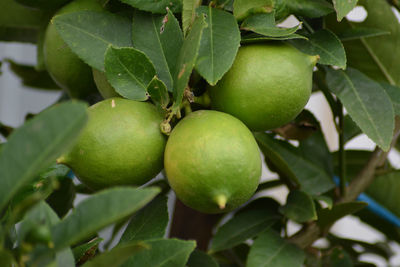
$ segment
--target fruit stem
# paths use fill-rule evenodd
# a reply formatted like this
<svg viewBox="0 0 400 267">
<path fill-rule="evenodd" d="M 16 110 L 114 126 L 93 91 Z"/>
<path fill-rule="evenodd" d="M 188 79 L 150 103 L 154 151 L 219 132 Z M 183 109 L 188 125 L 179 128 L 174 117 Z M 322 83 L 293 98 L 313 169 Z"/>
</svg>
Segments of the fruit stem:
<svg viewBox="0 0 400 267">
<path fill-rule="evenodd" d="M 216 202 L 221 210 L 223 210 L 226 206 L 227 201 L 227 197 L 224 195 L 217 195 L 215 199 Z"/>
</svg>

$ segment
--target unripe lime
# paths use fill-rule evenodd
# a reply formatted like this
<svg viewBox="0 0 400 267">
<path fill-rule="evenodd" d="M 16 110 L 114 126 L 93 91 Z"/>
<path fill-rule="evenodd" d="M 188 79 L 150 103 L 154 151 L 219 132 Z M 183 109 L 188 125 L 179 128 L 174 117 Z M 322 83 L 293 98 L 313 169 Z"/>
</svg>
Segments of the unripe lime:
<svg viewBox="0 0 400 267">
<path fill-rule="evenodd" d="M 231 115 L 216 111 L 201 110 L 192 113 L 179 122 L 172 132 L 168 140 L 165 152 L 164 164 L 169 183 L 179 199 L 189 207 L 207 213 L 216 213 L 230 211 L 247 201 L 254 193 L 258 185 L 261 173 L 261 161 L 259 149 L 253 135 L 243 123 Z"/>
<path fill-rule="evenodd" d="M 120 96 L 111 85 L 108 81 L 106 77 L 105 73 L 93 68 L 92 70 L 93 72 L 93 77 L 98 90 L 104 99 Z"/>
<path fill-rule="evenodd" d="M 274 42 L 264 44 L 254 44 L 246 46 L 240 48 L 232 68 L 228 72 L 215 86 L 209 89 L 213 109 L 228 113 L 240 119 L 253 131 L 263 131 L 279 127 L 293 120 L 301 111 L 307 103 L 311 94 L 312 84 L 312 74 L 317 58 L 316 56 L 309 56 L 286 44 Z"/>
<path fill-rule="evenodd" d="M 163 157 L 166 141 L 166 137 L 161 133 L 159 125 L 163 121 L 163 117 L 152 104 L 119 98 L 112 98 L 97 103 L 89 108 L 89 121 L 73 148 L 65 155 L 59 158 L 58 162 L 68 165 L 83 183 L 94 189 L 98 189 L 118 185 L 142 185 L 162 170 L 163 166 Z"/>
<path fill-rule="evenodd" d="M 71 50 L 61 37 L 57 31 L 54 24 L 51 21 L 46 31 L 44 43 L 44 50 L 45 62 L 47 69 L 52 77 L 58 85 L 69 93 L 72 98 L 83 98 L 97 91 L 93 79 L 91 68 L 85 63 L 75 54 Z M 62 8 L 55 14 L 57 15 L 80 11 L 90 10 L 91 11 L 101 11 L 102 7 L 97 0 L 75 0 Z"/>
</svg>

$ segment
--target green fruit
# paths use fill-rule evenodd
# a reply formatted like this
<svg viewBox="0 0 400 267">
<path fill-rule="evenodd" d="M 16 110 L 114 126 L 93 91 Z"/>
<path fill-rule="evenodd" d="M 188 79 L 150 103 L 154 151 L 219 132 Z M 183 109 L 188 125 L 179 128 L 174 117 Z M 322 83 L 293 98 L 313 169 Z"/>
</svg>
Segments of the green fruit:
<svg viewBox="0 0 400 267">
<path fill-rule="evenodd" d="M 163 167 L 163 155 L 166 142 L 166 137 L 161 133 L 159 125 L 163 121 L 163 117 L 151 103 L 140 102 L 119 98 L 112 98 L 100 102 L 88 108 L 89 116 L 89 121 L 73 148 L 65 155 L 58 159 L 58 162 L 69 166 L 83 183 L 93 189 L 99 189 L 119 185 L 142 185 L 159 173 Z"/>
<path fill-rule="evenodd" d="M 50 23 L 46 31 L 44 43 L 44 50 L 45 62 L 47 69 L 52 77 L 59 86 L 64 89 L 74 98 L 84 98 L 97 91 L 93 79 L 91 68 L 74 54 L 58 33 L 53 23 Z M 57 15 L 86 10 L 95 11 L 102 11 L 102 7 L 97 0 L 75 0 L 62 8 L 55 14 Z"/>
<path fill-rule="evenodd" d="M 44 225 L 39 225 L 32 227 L 32 228 L 27 234 L 24 241 L 33 244 L 37 244 L 41 243 L 43 244 L 47 244 L 50 242 L 51 242 L 52 237 L 51 236 L 51 232 L 48 226 Z"/>
<path fill-rule="evenodd" d="M 261 174 L 261 159 L 257 144 L 252 134 L 244 124 L 231 115 L 216 111 L 201 110 L 192 113 L 179 122 L 172 132 L 168 140 L 165 152 L 164 164 L 169 183 L 179 199 L 189 207 L 207 213 L 217 213 L 229 211 L 246 202 L 254 193 L 258 185 Z"/>
<path fill-rule="evenodd" d="M 53 10 L 58 8 L 62 6 L 71 1 L 72 0 L 16 0 L 18 3 L 28 7 L 33 8 L 49 10 Z"/>
<path fill-rule="evenodd" d="M 276 128 L 289 122 L 295 118 L 302 110 L 307 103 L 311 93 L 313 68 L 318 57 L 304 54 L 293 47 L 282 43 L 272 42 L 266 44 L 256 44 L 245 46 L 240 48 L 232 68 L 228 72 L 215 86 L 209 89 L 213 109 L 228 113 L 240 119 L 253 131 L 263 131 Z"/>
<path fill-rule="evenodd" d="M 108 81 L 104 72 L 98 71 L 99 70 L 93 68 L 92 70 L 93 72 L 93 77 L 98 90 L 103 97 L 105 99 L 114 97 L 118 97 L 120 96 L 111 85 Z"/>
</svg>

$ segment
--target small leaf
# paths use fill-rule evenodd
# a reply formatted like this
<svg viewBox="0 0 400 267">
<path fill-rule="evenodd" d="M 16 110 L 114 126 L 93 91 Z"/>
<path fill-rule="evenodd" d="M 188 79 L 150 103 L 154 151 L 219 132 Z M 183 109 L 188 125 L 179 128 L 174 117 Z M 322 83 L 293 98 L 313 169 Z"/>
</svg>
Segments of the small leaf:
<svg viewBox="0 0 400 267">
<path fill-rule="evenodd" d="M 125 217 L 141 208 L 159 193 L 159 188 L 146 188 L 142 189 L 128 188 L 120 188 L 116 188 L 108 189 L 95 194 L 81 202 L 72 213 L 52 228 L 52 233 L 56 249 L 60 249 L 71 245 L 85 238 L 90 236 L 106 226 Z"/>
<path fill-rule="evenodd" d="M 386 92 L 390 98 L 394 109 L 395 115 L 400 116 L 400 87 L 391 85 L 387 83 L 379 83 Z"/>
<path fill-rule="evenodd" d="M 274 4 L 274 0 L 254 0 L 250 1 L 246 0 L 235 0 L 233 4 L 233 13 L 236 19 L 240 21 L 244 19 L 250 15 L 260 13 L 268 13 L 273 11 Z"/>
<path fill-rule="evenodd" d="M 85 243 L 76 247 L 72 249 L 76 264 L 77 263 L 78 264 L 86 261 L 86 257 L 94 257 L 98 249 L 98 245 L 104 240 L 101 238 L 96 238 L 86 243 Z"/>
<path fill-rule="evenodd" d="M 122 2 L 140 10 L 146 11 L 154 13 L 165 13 L 166 10 L 169 9 L 174 13 L 179 13 L 182 9 L 182 0 L 121 0 Z"/>
<path fill-rule="evenodd" d="M 334 10 L 331 4 L 324 0 L 291 0 L 289 1 L 285 1 L 289 10 L 289 12 L 294 14 L 297 15 L 311 18 L 315 18 L 324 16 L 334 11 Z"/>
<path fill-rule="evenodd" d="M 263 233 L 255 240 L 253 245 L 251 246 L 246 265 L 248 267 L 267 267 L 271 266 L 278 267 L 285 267 L 289 266 L 294 267 L 298 266 L 298 267 L 302 266 L 305 259 L 305 253 L 300 249 L 294 245 L 288 242 L 281 238 L 278 234 L 271 230 L 268 230 Z"/>
<path fill-rule="evenodd" d="M 146 244 L 150 246 L 150 249 L 141 251 L 137 253 L 126 262 L 123 266 L 127 267 L 130 266 L 148 266 L 171 267 L 184 267 L 190 255 L 195 248 L 196 244 L 195 241 L 186 241 L 175 239 L 154 239 L 146 241 Z"/>
<path fill-rule="evenodd" d="M 116 246 L 111 251 L 105 252 L 96 257 L 92 260 L 85 263 L 82 267 L 100 267 L 119 266 L 126 262 L 131 256 L 141 251 L 150 248 L 147 244 L 143 242 L 131 242 L 133 243 L 128 243 Z"/>
<path fill-rule="evenodd" d="M 135 11 L 133 16 L 132 37 L 134 47 L 143 52 L 148 56 L 154 65 L 159 79 L 163 81 L 171 93 L 173 89 L 173 82 L 177 59 L 183 42 L 183 35 L 178 22 L 174 15 L 169 10 L 166 16 L 151 15 L 145 12 Z"/>
<path fill-rule="evenodd" d="M 182 20 L 183 31 L 185 35 L 188 31 L 193 23 L 196 17 L 196 8 L 200 6 L 202 1 L 200 0 L 183 0 Z"/>
<path fill-rule="evenodd" d="M 308 40 L 293 40 L 289 42 L 303 52 L 307 54 L 320 56 L 318 63 L 322 64 L 329 65 L 337 66 L 343 69 L 347 68 L 346 67 L 346 54 L 343 46 L 338 37 L 329 30 L 320 30 L 308 36 Z"/>
<path fill-rule="evenodd" d="M 358 1 L 359 0 L 333 0 L 333 4 L 337 14 L 337 20 L 340 21 L 355 7 Z"/>
<path fill-rule="evenodd" d="M 235 18 L 228 12 L 214 8 L 202 6 L 196 10 L 205 15 L 208 27 L 204 29 L 196 63 L 196 69 L 200 75 L 204 77 L 210 85 L 215 85 L 232 66 L 240 45 L 240 32 Z"/>
<path fill-rule="evenodd" d="M 390 147 L 394 126 L 394 113 L 392 104 L 389 97 L 381 86 L 376 82 L 357 70 L 350 68 L 346 71 L 327 69 L 327 75 L 326 77 L 328 86 L 333 93 L 341 100 L 348 113 L 366 135 L 386 152 Z"/>
<path fill-rule="evenodd" d="M 148 86 L 155 74 L 154 66 L 144 53 L 133 48 L 117 48 L 110 46 L 107 50 L 105 56 L 105 71 L 107 79 L 118 94 L 128 99 L 139 101 L 147 100 L 148 97 L 146 91 Z"/>
<path fill-rule="evenodd" d="M 42 171 L 49 166 L 64 152 L 73 144 L 87 120 L 86 104 L 78 102 L 67 102 L 50 108 L 31 119 L 21 127 L 12 133 L 2 148 L 2 152 L 0 156 L 0 196 L 0 211 L 19 189 L 30 181 Z"/>
<path fill-rule="evenodd" d="M 210 251 L 214 252 L 231 248 L 239 244 L 244 242 L 249 239 L 254 237 L 260 233 L 264 231 L 270 227 L 279 220 L 280 216 L 276 213 L 265 211 L 261 212 L 258 209 L 245 211 L 236 215 L 230 220 L 225 224 L 220 227 L 212 240 Z"/>
<path fill-rule="evenodd" d="M 147 91 L 151 98 L 153 102 L 157 105 L 161 106 L 161 108 L 166 109 L 169 103 L 169 96 L 167 88 L 165 84 L 155 76 L 154 76 L 147 88 Z"/>
<path fill-rule="evenodd" d="M 187 263 L 187 267 L 219 267 L 219 264 L 208 254 L 197 249 L 190 255 L 190 257 Z"/>
<path fill-rule="evenodd" d="M 187 36 L 180 50 L 179 56 L 177 60 L 177 68 L 175 69 L 174 82 L 174 89 L 173 93 L 174 101 L 173 109 L 175 110 L 179 109 L 183 97 L 184 91 L 189 81 L 190 76 L 195 65 L 198 54 L 203 31 L 207 25 L 205 21 L 204 15 L 200 15 L 195 21 L 191 30 Z"/>
<path fill-rule="evenodd" d="M 304 157 L 299 149 L 297 149 L 286 142 L 273 139 L 270 135 L 263 133 L 254 133 L 255 136 L 265 157 L 269 159 L 279 170 L 281 172 L 289 178 L 296 184 L 300 185 L 300 189 L 312 195 L 318 195 L 328 191 L 334 187 L 331 176 L 324 170 L 323 166 L 320 166 L 314 162 Z"/>
<path fill-rule="evenodd" d="M 299 29 L 300 23 L 296 26 L 289 28 L 280 28 L 275 25 L 275 12 L 264 14 L 258 14 L 248 17 L 241 25 L 242 30 L 252 31 L 259 34 L 271 37 L 282 37 L 289 36 L 295 33 Z"/>
<path fill-rule="evenodd" d="M 131 36 L 132 26 L 130 22 L 127 18 L 106 12 L 83 11 L 59 15 L 52 19 L 58 32 L 74 53 L 75 53 L 85 62 L 89 65 L 101 71 L 104 71 L 104 56 L 108 46 L 112 45 L 116 47 L 128 47 L 132 46 Z"/>
<path fill-rule="evenodd" d="M 318 225 L 322 228 L 326 227 L 332 224 L 339 219 L 348 215 L 356 212 L 362 209 L 367 206 L 367 203 L 363 202 L 348 202 L 344 203 L 340 203 L 335 205 L 330 209 L 328 208 L 319 210 L 318 213 L 318 222 L 317 220 Z"/>
<path fill-rule="evenodd" d="M 156 198 L 145 207 L 133 216 L 129 223 L 120 240 L 120 243 L 125 243 L 131 241 L 145 240 L 159 238 L 163 238 L 165 234 L 168 223 L 169 218 L 168 213 L 167 203 L 168 199 L 164 196 L 160 196 Z"/>
<path fill-rule="evenodd" d="M 341 41 L 350 41 L 359 39 L 364 38 L 375 37 L 384 35 L 388 35 L 391 33 L 388 31 L 382 30 L 377 28 L 363 27 L 355 27 L 351 28 L 347 28 L 337 36 L 339 37 Z"/>
<path fill-rule="evenodd" d="M 313 220 L 317 220 L 317 215 L 313 199 L 310 195 L 304 192 L 297 190 L 291 191 L 288 195 L 285 206 L 284 205 L 281 209 L 282 214 L 294 221 L 300 223 L 304 223 Z"/>
</svg>

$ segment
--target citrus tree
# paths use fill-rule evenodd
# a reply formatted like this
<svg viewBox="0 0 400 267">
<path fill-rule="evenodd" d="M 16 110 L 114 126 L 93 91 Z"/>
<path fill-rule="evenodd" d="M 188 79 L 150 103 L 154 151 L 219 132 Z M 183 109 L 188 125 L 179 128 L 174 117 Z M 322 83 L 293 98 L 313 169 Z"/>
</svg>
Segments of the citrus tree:
<svg viewBox="0 0 400 267">
<path fill-rule="evenodd" d="M 62 96 L 56 103 L 38 114 L 28 116 L 24 124 L 16 129 L 0 123 L 0 229 L 0 266 L 235 266 L 375 266 L 361 260 L 364 253 L 373 254 L 389 262 L 393 254 L 389 244 L 400 243 L 400 211 L 399 207 L 400 173 L 387 159 L 388 153 L 395 148 L 400 129 L 400 26 L 396 15 L 400 9 L 398 1 L 371 0 L 105 0 L 1 0 L 0 5 L 0 40 L 6 42 L 35 43 L 37 47 L 37 65 L 22 65 L 9 58 L 1 59 L 20 79 L 25 86 L 43 90 L 62 90 Z M 337 236 L 329 230 L 336 221 L 351 214 L 386 236 L 384 242 L 373 243 Z M 312 112 L 304 109 L 311 95 L 320 92 L 326 97 L 339 138 L 337 152 L 329 150 L 319 122 Z M 345 149 L 347 142 L 363 133 L 377 145 L 373 151 Z M 349 21 L 345 16 L 358 5 L 368 13 L 362 22 Z M 267 195 L 275 187 L 286 187 L 289 192 L 284 204 Z M 277 175 L 275 180 L 260 180 L 262 163 Z M 104 239 L 99 236 L 99 231 L 112 225 L 111 236 Z M 280 26 L 289 17 L 297 19 L 298 25 L 291 27 Z M 292 223 L 299 225 L 299 230 L 292 234 L 287 227 Z M 315 241 L 324 238 L 327 245 L 317 246 Z"/>
</svg>

